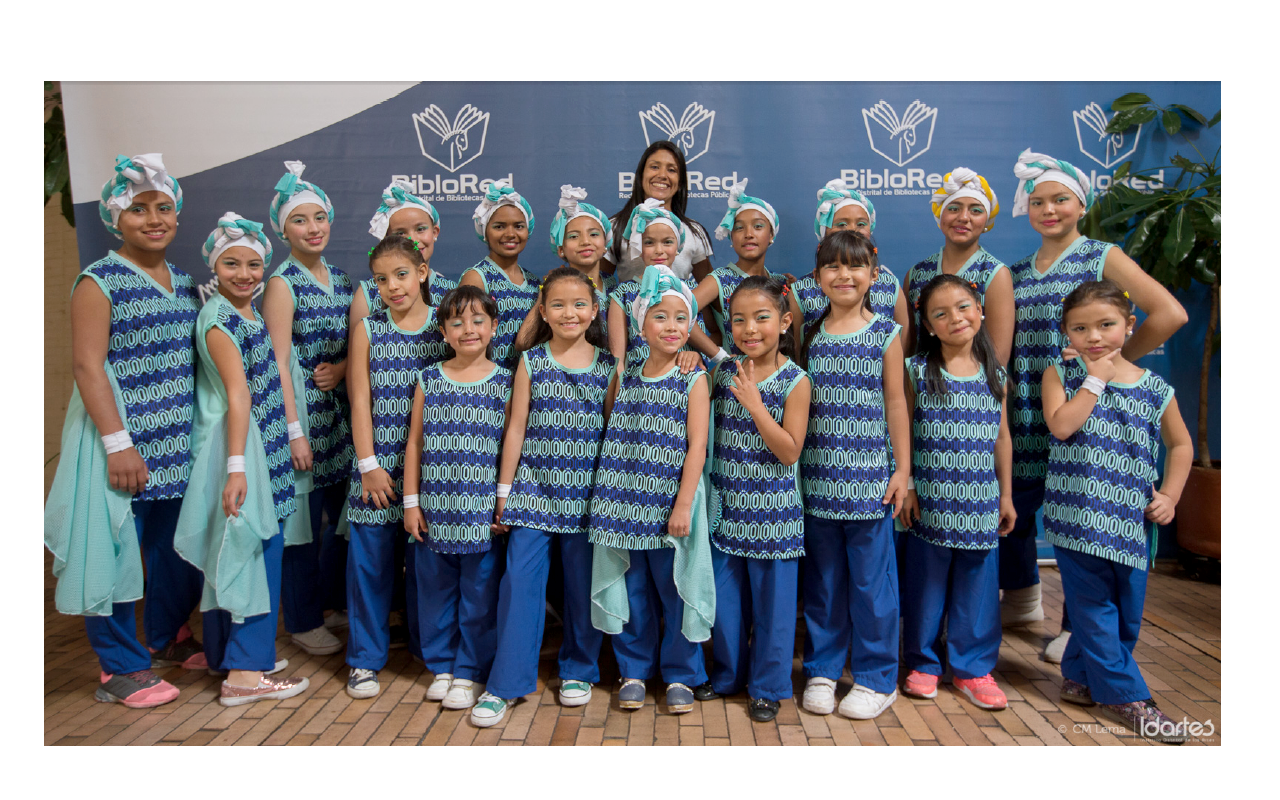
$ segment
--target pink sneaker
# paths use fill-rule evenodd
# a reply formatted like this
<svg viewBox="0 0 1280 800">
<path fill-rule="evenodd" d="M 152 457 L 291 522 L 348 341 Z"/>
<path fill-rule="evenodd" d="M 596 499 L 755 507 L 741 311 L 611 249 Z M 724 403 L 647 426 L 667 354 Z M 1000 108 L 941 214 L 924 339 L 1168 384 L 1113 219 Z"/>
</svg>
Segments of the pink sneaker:
<svg viewBox="0 0 1280 800">
<path fill-rule="evenodd" d="M 95 692 L 95 699 L 100 702 L 118 702 L 130 708 L 151 708 L 170 702 L 179 696 L 179 689 L 156 675 L 149 669 L 131 673 L 111 675 L 104 672 L 100 674 L 100 685 Z"/>
<path fill-rule="evenodd" d="M 988 710 L 1001 710 L 1007 707 L 1007 698 L 990 674 L 971 679 L 955 678 L 953 682 L 975 705 Z"/>
<path fill-rule="evenodd" d="M 914 670 L 908 676 L 903 687 L 903 692 L 910 696 L 927 699 L 931 699 L 937 697 L 937 687 L 939 680 L 939 676 L 929 674 Z"/>
<path fill-rule="evenodd" d="M 184 624 L 179 630 L 175 638 L 159 651 L 148 647 L 151 654 L 151 665 L 153 669 L 179 666 L 185 669 L 208 669 L 208 663 L 201 644 L 193 635 L 188 625 Z"/>
</svg>

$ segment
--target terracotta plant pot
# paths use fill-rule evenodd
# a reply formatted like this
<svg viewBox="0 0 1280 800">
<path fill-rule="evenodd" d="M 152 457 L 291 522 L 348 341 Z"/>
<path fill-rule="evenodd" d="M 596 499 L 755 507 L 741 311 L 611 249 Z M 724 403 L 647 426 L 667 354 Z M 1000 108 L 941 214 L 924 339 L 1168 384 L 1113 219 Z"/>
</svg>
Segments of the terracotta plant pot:
<svg viewBox="0 0 1280 800">
<path fill-rule="evenodd" d="M 1192 553 L 1221 560 L 1221 477 L 1220 462 L 1214 461 L 1215 469 L 1209 469 L 1193 466 L 1182 494 L 1176 508 L 1177 530 L 1177 542 L 1179 546 Z"/>
</svg>

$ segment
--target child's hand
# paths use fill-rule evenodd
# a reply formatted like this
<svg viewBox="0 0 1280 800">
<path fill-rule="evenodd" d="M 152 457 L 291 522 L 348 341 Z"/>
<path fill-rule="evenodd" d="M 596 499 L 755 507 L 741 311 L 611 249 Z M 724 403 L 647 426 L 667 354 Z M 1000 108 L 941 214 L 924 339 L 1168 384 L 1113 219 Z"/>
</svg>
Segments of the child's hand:
<svg viewBox="0 0 1280 800">
<path fill-rule="evenodd" d="M 306 437 L 302 437 L 290 440 L 289 445 L 293 467 L 295 470 L 308 471 L 312 469 L 314 459 L 312 450 Z"/>
<path fill-rule="evenodd" d="M 1000 498 L 998 536 L 1004 536 L 1011 532 L 1016 524 L 1017 516 L 1011 496 L 1002 494 Z"/>
<path fill-rule="evenodd" d="M 336 387 L 340 380 L 338 373 L 332 364 L 326 362 L 322 362 L 317 365 L 312 374 L 312 379 L 317 388 L 326 392 L 330 391 Z"/>
<path fill-rule="evenodd" d="M 904 502 L 900 520 L 903 526 L 907 528 L 912 527 L 914 523 L 919 521 L 921 517 L 920 507 L 917 492 L 913 489 L 907 490 L 907 494 Z"/>
<path fill-rule="evenodd" d="M 1169 496 L 1158 491 L 1153 487 L 1153 497 L 1151 503 L 1143 510 L 1146 518 L 1160 525 L 1167 525 L 1175 518 L 1176 505 Z"/>
<path fill-rule="evenodd" d="M 1067 361 L 1078 358 L 1081 353 L 1069 346 L 1062 350 L 1061 356 L 1062 360 Z"/>
<path fill-rule="evenodd" d="M 236 517 L 247 495 L 247 480 L 244 472 L 233 472 L 228 474 L 222 497 L 222 509 L 226 517 Z"/>
<path fill-rule="evenodd" d="M 700 354 L 691 350 L 682 350 L 676 354 L 675 363 L 680 369 L 682 375 L 685 375 L 701 365 L 702 361 Z"/>
<path fill-rule="evenodd" d="M 668 533 L 675 538 L 685 538 L 690 534 L 691 526 L 691 505 L 677 503 L 673 508 L 667 524 Z"/>
<path fill-rule="evenodd" d="M 498 534 L 506 534 L 511 530 L 510 526 L 506 525 L 501 522 L 501 518 L 507 501 L 507 497 L 498 497 L 495 502 L 494 521 L 490 526 L 491 533 Z"/>
<path fill-rule="evenodd" d="M 797 279 L 793 274 L 787 272 L 782 274 L 782 277 L 784 277 L 788 285 L 795 283 Z"/>
<path fill-rule="evenodd" d="M 895 471 L 890 478 L 882 504 L 893 503 L 893 516 L 896 520 L 902 511 L 903 505 L 907 498 L 908 492 L 908 477 L 905 472 Z"/>
<path fill-rule="evenodd" d="M 1087 355 L 1083 358 L 1089 375 L 1099 378 L 1105 383 L 1114 379 L 1118 371 L 1114 361 L 1120 354 L 1121 350 L 1115 350 L 1096 359 L 1089 359 Z"/>
<path fill-rule="evenodd" d="M 365 473 L 361 475 L 362 493 L 362 498 L 365 503 L 372 501 L 377 508 L 386 509 L 398 498 L 394 485 L 388 473 L 380 467 Z"/>
<path fill-rule="evenodd" d="M 109 482 L 112 489 L 127 491 L 131 494 L 136 494 L 144 490 L 149 479 L 149 471 L 144 460 L 135 448 L 132 447 L 107 455 L 107 462 L 109 477 Z"/>
<path fill-rule="evenodd" d="M 422 542 L 426 531 L 425 521 L 419 507 L 404 508 L 404 526 L 406 531 L 418 542 Z"/>
<path fill-rule="evenodd" d="M 764 404 L 755 380 L 755 371 L 753 363 L 748 359 L 743 359 L 739 364 L 737 372 L 732 376 L 730 390 L 736 399 L 749 411 L 763 410 Z"/>
</svg>

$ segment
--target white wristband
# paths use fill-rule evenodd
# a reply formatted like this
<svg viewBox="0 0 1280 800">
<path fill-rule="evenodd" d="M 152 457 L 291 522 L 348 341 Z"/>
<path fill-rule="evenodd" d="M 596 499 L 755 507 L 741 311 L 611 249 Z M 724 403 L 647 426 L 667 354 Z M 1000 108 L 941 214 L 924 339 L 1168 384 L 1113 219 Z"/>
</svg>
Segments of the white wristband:
<svg viewBox="0 0 1280 800">
<path fill-rule="evenodd" d="M 237 472 L 242 473 L 246 472 L 245 461 L 245 456 L 242 455 L 238 456 L 228 456 L 227 461 L 227 470 L 228 474 Z"/>
<path fill-rule="evenodd" d="M 1090 391 L 1100 398 L 1106 388 L 1106 383 L 1098 377 L 1090 375 L 1085 378 L 1082 384 L 1082 389 Z"/>
<path fill-rule="evenodd" d="M 710 358 L 714 366 L 718 366 L 723 361 L 730 358 L 730 354 L 722 346 L 715 355 Z"/>
<path fill-rule="evenodd" d="M 419 496 L 416 494 L 405 494 L 403 498 L 403 506 L 405 509 L 412 508 L 419 508 Z"/>
<path fill-rule="evenodd" d="M 907 487 L 909 491 L 915 491 L 915 483 L 913 477 L 908 477 Z"/>
<path fill-rule="evenodd" d="M 500 483 L 496 485 L 496 498 L 507 498 L 511 492 L 512 484 L 502 484 Z"/>
<path fill-rule="evenodd" d="M 304 438 L 304 435 L 300 421 L 296 421 L 287 424 L 289 442 L 297 439 Z"/>
<path fill-rule="evenodd" d="M 127 429 L 124 429 L 115 433 L 105 435 L 101 437 L 104 446 L 108 455 L 134 447 Z"/>
<path fill-rule="evenodd" d="M 379 465 L 375 455 L 366 458 L 357 460 L 357 465 L 362 475 L 379 468 Z"/>
</svg>

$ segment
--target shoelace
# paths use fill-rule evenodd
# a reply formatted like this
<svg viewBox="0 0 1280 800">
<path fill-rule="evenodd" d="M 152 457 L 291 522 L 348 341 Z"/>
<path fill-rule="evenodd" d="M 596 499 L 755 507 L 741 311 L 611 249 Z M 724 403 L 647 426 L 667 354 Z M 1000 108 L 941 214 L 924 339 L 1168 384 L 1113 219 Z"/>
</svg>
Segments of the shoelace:
<svg viewBox="0 0 1280 800">
<path fill-rule="evenodd" d="M 135 682 L 142 688 L 147 688 L 152 685 L 158 684 L 160 681 L 159 677 L 152 671 L 148 669 L 146 670 L 123 674 L 124 677 Z"/>
</svg>

